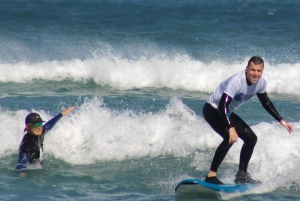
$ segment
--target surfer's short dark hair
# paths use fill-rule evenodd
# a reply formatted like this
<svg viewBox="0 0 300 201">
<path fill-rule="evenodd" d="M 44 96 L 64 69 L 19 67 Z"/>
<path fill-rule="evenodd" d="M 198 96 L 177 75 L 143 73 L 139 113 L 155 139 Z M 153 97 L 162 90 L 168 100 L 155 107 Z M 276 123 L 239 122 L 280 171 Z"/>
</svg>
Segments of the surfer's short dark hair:
<svg viewBox="0 0 300 201">
<path fill-rule="evenodd" d="M 252 56 L 248 62 L 247 68 L 248 67 L 249 67 L 252 61 L 255 65 L 262 65 L 260 66 L 264 67 L 264 60 L 259 56 Z"/>
</svg>

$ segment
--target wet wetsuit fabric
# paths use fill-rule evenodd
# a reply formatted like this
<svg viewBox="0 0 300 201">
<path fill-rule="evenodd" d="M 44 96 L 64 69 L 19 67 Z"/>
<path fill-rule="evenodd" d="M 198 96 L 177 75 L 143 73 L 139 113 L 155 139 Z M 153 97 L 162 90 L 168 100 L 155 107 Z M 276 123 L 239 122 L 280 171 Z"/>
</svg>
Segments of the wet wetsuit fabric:
<svg viewBox="0 0 300 201">
<path fill-rule="evenodd" d="M 217 149 L 211 165 L 211 171 L 217 172 L 218 168 L 222 162 L 232 145 L 233 144 L 229 144 L 229 128 L 234 126 L 239 136 L 244 142 L 240 155 L 239 171 L 247 172 L 247 168 L 257 141 L 257 137 L 248 125 L 236 114 L 232 112 L 233 109 L 239 106 L 254 95 L 253 92 L 255 93 L 263 106 L 276 120 L 280 121 L 282 118 L 276 110 L 265 91 L 266 83 L 264 80 L 259 84 L 260 79 L 256 84 L 250 85 L 248 84 L 244 70 L 242 73 L 237 73 L 221 84 L 211 96 L 203 108 L 203 115 L 205 119 L 214 130 L 216 132 L 224 139 Z M 240 92 L 237 94 L 232 95 L 233 91 Z M 227 95 L 227 91 L 231 91 L 231 95 Z M 215 108 L 216 103 L 218 103 L 218 108 Z M 235 100 L 234 107 L 231 106 Z M 245 97 L 247 98 L 240 98 Z"/>
<path fill-rule="evenodd" d="M 53 128 L 53 127 L 58 121 L 62 116 L 61 112 L 59 114 L 46 123 L 43 127 L 43 131 L 41 136 L 39 137 L 33 135 L 28 133 L 25 134 L 19 147 L 19 154 L 18 163 L 16 166 L 16 170 L 26 169 L 29 164 L 34 164 L 38 163 L 42 164 L 43 160 L 43 145 L 44 137 L 47 132 Z"/>
</svg>

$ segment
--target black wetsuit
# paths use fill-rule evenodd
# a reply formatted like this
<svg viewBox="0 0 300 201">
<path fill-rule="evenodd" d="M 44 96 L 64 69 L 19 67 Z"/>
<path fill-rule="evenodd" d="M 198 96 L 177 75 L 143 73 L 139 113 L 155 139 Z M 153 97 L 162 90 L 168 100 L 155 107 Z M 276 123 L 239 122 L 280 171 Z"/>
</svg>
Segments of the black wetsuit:
<svg viewBox="0 0 300 201">
<path fill-rule="evenodd" d="M 42 135 L 40 137 L 27 133 L 24 136 L 21 143 L 20 142 L 19 153 L 18 163 L 16 166 L 16 170 L 24 169 L 25 168 L 30 164 L 34 164 L 38 163 L 42 165 L 43 159 L 42 155 L 43 153 L 43 145 L 44 137 L 47 132 L 53 128 L 53 127 L 62 116 L 61 112 L 59 114 L 46 123 L 43 127 Z"/>
<path fill-rule="evenodd" d="M 219 103 L 218 110 L 208 103 L 206 103 L 203 108 L 203 115 L 205 119 L 214 130 L 216 132 L 224 139 L 217 149 L 214 157 L 212 162 L 210 170 L 217 172 L 218 168 L 225 157 L 227 153 L 231 147 L 233 143 L 229 143 L 229 128 L 233 127 L 235 128 L 239 138 L 241 138 L 244 142 L 240 155 L 239 171 L 247 172 L 247 168 L 254 149 L 255 145 L 257 141 L 257 137 L 250 127 L 236 114 L 233 112 L 229 116 L 229 106 L 232 100 L 230 96 L 225 93 L 223 93 Z M 280 122 L 282 118 L 276 110 L 269 98 L 266 92 L 264 93 L 257 93 L 257 96 L 263 106 L 276 120 Z"/>
</svg>

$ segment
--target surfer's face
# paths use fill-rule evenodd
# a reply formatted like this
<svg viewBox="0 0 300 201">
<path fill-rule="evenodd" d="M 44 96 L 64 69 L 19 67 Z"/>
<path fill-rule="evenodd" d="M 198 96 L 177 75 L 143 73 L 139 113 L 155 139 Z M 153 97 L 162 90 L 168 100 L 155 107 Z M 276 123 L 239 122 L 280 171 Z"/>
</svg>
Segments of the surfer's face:
<svg viewBox="0 0 300 201">
<path fill-rule="evenodd" d="M 26 126 L 27 132 L 36 136 L 41 136 L 43 129 L 42 123 L 40 126 L 38 126 L 34 125 L 34 126 L 30 124 L 27 124 Z"/>
<path fill-rule="evenodd" d="M 246 67 L 246 73 L 248 81 L 249 81 L 253 84 L 255 84 L 259 80 L 262 75 L 263 71 L 263 66 L 259 64 L 257 65 L 252 62 L 251 62 L 249 66 Z"/>
</svg>

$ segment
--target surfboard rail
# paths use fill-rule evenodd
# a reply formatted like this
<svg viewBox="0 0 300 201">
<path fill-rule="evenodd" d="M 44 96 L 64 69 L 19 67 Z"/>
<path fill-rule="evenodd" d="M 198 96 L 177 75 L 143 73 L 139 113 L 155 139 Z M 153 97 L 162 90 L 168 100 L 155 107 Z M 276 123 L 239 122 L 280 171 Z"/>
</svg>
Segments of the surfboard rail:
<svg viewBox="0 0 300 201">
<path fill-rule="evenodd" d="M 175 193 L 194 192 L 199 192 L 199 193 L 203 192 L 207 193 L 211 192 L 215 192 L 234 193 L 241 193 L 245 192 L 258 185 L 259 184 L 227 184 L 221 185 L 209 183 L 199 179 L 187 179 L 182 181 L 177 185 L 175 189 Z"/>
</svg>

